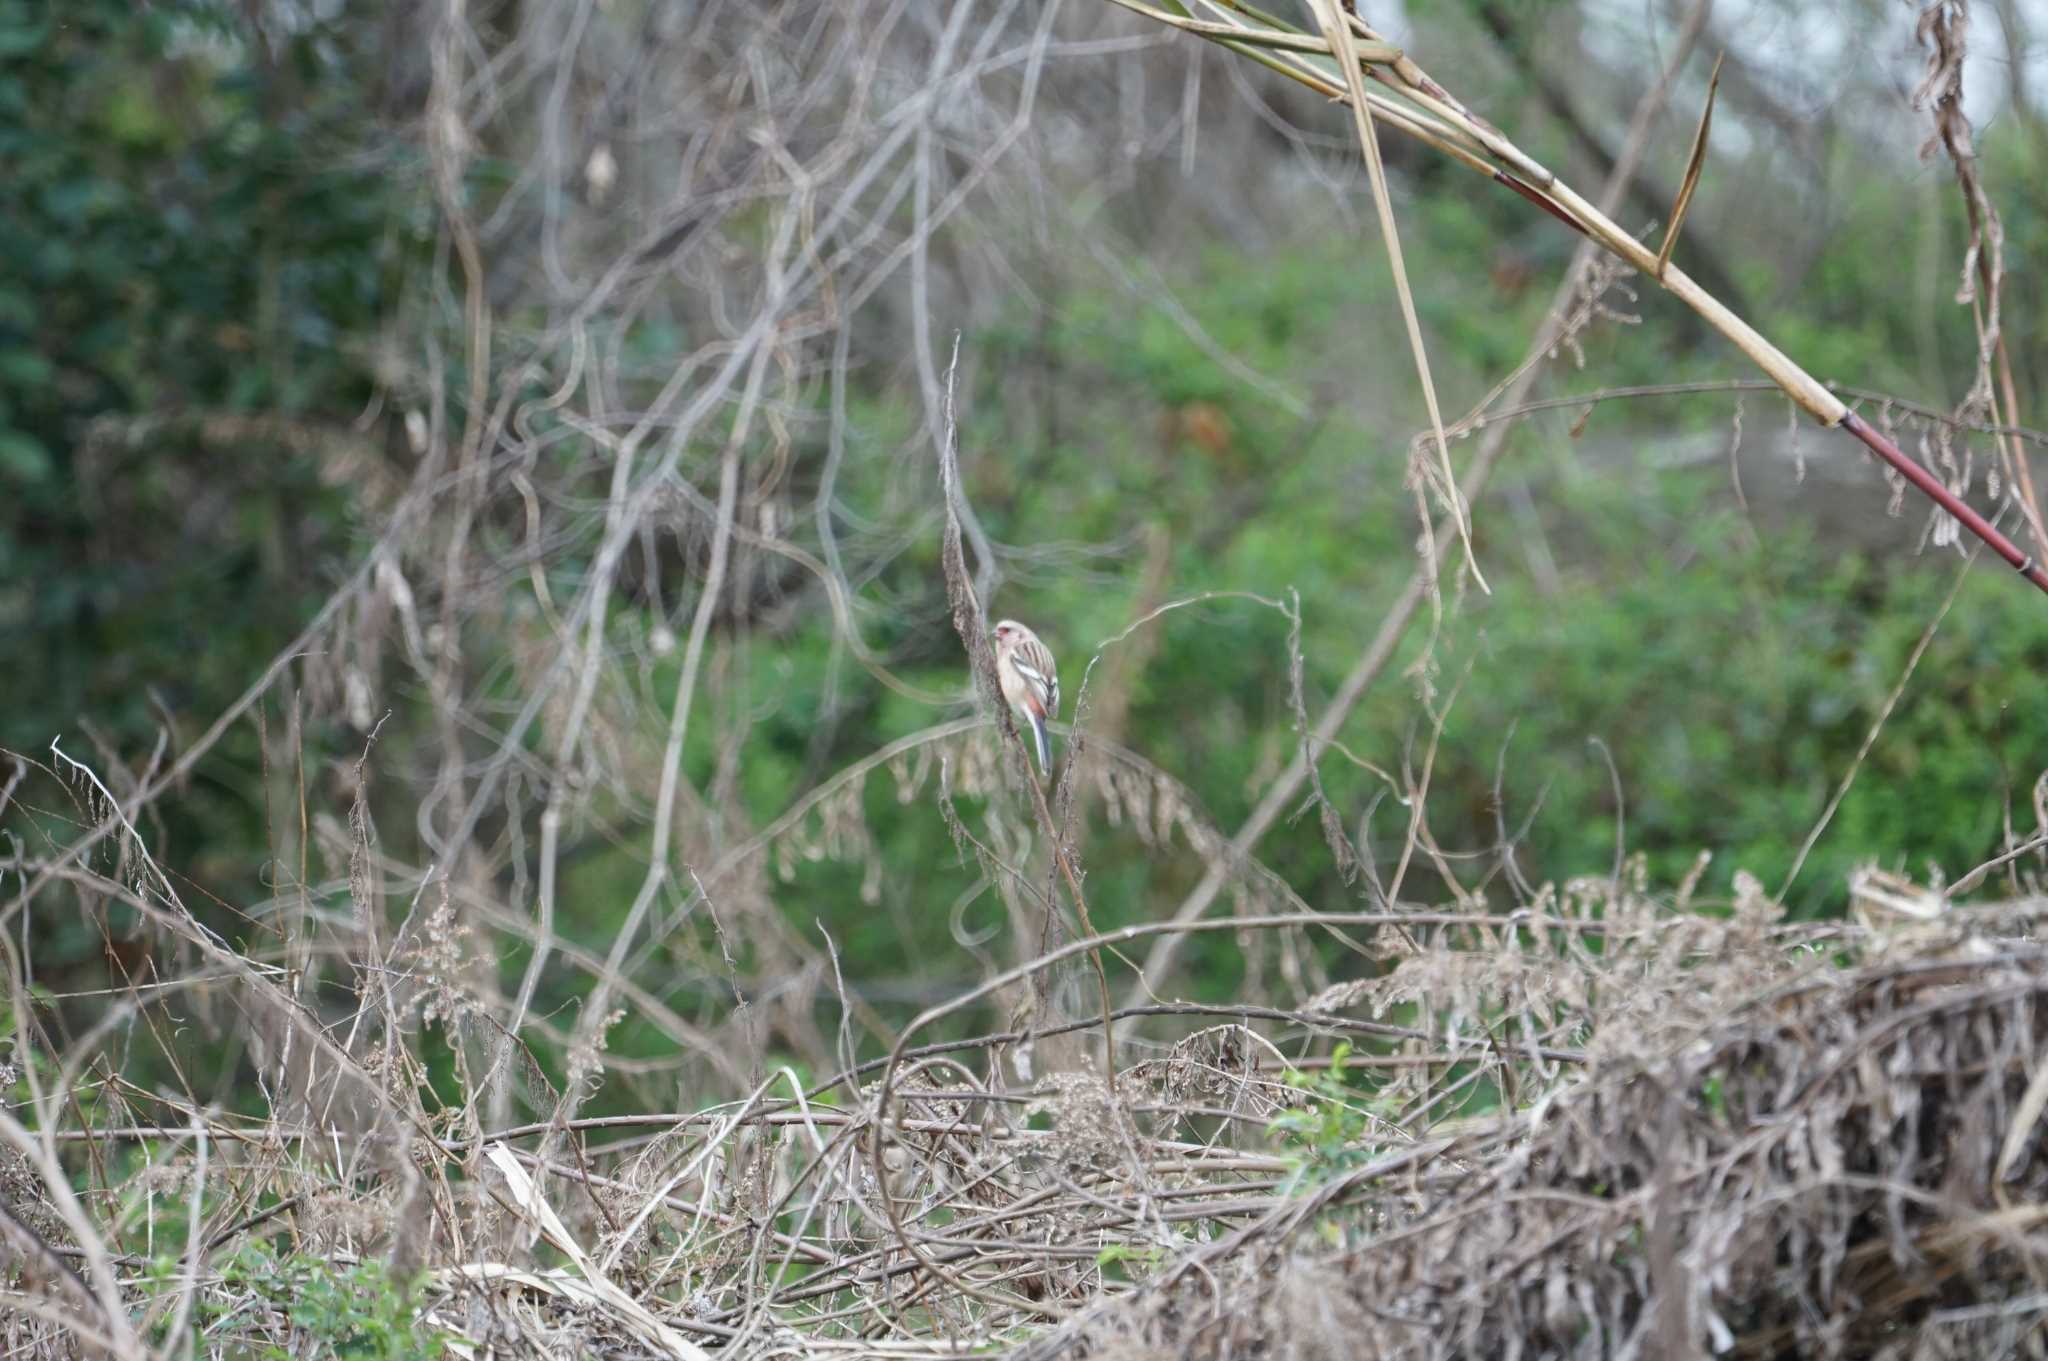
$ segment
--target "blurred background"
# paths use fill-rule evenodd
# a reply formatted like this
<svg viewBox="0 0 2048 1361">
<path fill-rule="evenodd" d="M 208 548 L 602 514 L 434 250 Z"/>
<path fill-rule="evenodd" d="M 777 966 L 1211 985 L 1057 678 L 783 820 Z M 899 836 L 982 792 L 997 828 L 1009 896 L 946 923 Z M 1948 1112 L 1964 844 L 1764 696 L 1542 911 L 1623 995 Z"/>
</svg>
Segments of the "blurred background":
<svg viewBox="0 0 2048 1361">
<path fill-rule="evenodd" d="M 468 3 L 0 1 L 0 857 L 0 892 L 58 1038 L 94 1021 L 107 994 L 194 972 L 203 952 L 151 915 L 171 902 L 319 1009 L 396 978 L 441 1082 L 497 1027 L 526 1035 L 548 1084 L 606 1083 L 596 1107 L 699 1100 L 770 1059 L 816 1074 L 873 1051 L 909 1016 L 1069 933 L 1022 786 L 974 707 L 941 573 L 938 448 L 956 411 L 968 559 L 991 617 L 1019 617 L 1049 641 L 1089 746 L 1057 794 L 1099 929 L 1173 916 L 1213 873 L 1209 914 L 1459 904 L 1504 911 L 1589 874 L 1678 890 L 1713 911 L 1746 871 L 1799 915 L 1840 913 L 1855 865 L 1950 880 L 2042 831 L 2048 713 L 2048 608 L 2009 573 L 1968 556 L 1847 437 L 1813 428 L 1690 311 L 1633 277 L 1596 276 L 1571 339 L 1547 355 L 1471 521 L 1482 592 L 1458 553 L 1317 761 L 1235 859 L 1223 852 L 1272 791 L 1418 569 L 1425 501 L 1409 469 L 1426 417 L 1348 113 L 1254 65 L 1097 0 L 472 0 Z M 1989 513 L 2011 492 L 1990 437 L 1947 425 L 1980 373 L 1965 200 L 1916 95 L 1930 59 L 1901 0 L 1722 0 L 1681 54 L 1686 3 L 1414 0 L 1363 7 L 1444 84 L 1591 198 L 1611 172 L 1642 94 L 1685 56 L 1615 217 L 1647 238 L 1671 210 L 1716 53 L 1726 52 L 1705 172 L 1675 259 Z M 1448 420 L 1523 362 L 1577 243 L 1523 200 L 1390 132 L 1382 139 L 1420 319 Z M 2047 6 L 1977 4 L 1964 106 L 2003 235 L 2001 320 L 2023 424 L 2048 366 L 2038 259 L 2048 250 Z M 1319 938 L 1224 933 L 1192 941 L 1146 983 L 1161 997 L 1299 999 L 1369 964 Z M 187 1076 L 227 1098 L 266 1041 L 196 983 L 182 1001 L 208 1054 Z M 1987 886 L 2031 889 L 2045 862 L 2029 851 Z M 136 1061 L 167 1065 L 180 1041 L 138 1030 Z M 114 799 L 134 836 L 99 835 Z M 1855 773 L 1795 877 L 1802 845 Z"/>
</svg>

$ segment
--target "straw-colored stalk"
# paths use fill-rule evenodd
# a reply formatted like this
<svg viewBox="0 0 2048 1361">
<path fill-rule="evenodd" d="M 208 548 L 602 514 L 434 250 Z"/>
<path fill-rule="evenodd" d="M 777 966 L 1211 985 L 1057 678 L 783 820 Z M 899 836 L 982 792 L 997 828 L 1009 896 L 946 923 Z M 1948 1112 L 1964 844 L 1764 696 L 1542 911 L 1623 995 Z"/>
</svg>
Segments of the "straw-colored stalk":
<svg viewBox="0 0 2048 1361">
<path fill-rule="evenodd" d="M 1674 264 L 1667 263 L 1481 117 L 1475 115 L 1393 43 L 1356 15 L 1344 13 L 1347 31 L 1339 34 L 1324 17 L 1324 34 L 1311 34 L 1242 0 L 1187 0 L 1211 18 L 1171 12 L 1137 0 L 1111 2 L 1249 57 L 1327 97 L 1352 105 L 1365 128 L 1382 121 L 1501 183 L 1584 234 L 1677 297 L 1738 348 L 1792 400 L 1825 427 L 1845 429 L 2046 594 L 2048 571 L 1755 329 Z M 1339 12 L 1343 0 L 1306 0 L 1322 18 L 1322 6 Z M 1370 78 L 1398 98 L 1364 89 L 1362 78 Z M 1349 49 L 1348 60 L 1335 54 L 1338 43 Z"/>
</svg>

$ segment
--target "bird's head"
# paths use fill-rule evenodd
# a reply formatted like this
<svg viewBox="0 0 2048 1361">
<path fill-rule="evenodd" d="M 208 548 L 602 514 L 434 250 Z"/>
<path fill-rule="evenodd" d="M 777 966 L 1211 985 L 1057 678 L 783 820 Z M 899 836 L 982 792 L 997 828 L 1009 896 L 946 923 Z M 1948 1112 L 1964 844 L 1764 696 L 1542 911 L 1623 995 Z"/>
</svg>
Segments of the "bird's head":
<svg viewBox="0 0 2048 1361">
<path fill-rule="evenodd" d="M 1002 620 L 995 624 L 993 632 L 994 637 L 999 644 L 1007 643 L 1022 636 L 1024 632 L 1023 626 L 1011 620 Z"/>
</svg>

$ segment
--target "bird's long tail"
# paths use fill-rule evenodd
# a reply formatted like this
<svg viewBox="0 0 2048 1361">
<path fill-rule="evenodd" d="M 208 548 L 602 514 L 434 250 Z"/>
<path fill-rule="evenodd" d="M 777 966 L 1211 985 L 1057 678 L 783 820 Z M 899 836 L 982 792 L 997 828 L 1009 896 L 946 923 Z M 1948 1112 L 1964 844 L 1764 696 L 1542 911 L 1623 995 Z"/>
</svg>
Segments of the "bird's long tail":
<svg viewBox="0 0 2048 1361">
<path fill-rule="evenodd" d="M 1027 710 L 1026 714 L 1034 736 L 1038 761 L 1042 774 L 1049 772 L 1050 758 L 1050 743 L 1049 734 L 1043 717 Z"/>
</svg>

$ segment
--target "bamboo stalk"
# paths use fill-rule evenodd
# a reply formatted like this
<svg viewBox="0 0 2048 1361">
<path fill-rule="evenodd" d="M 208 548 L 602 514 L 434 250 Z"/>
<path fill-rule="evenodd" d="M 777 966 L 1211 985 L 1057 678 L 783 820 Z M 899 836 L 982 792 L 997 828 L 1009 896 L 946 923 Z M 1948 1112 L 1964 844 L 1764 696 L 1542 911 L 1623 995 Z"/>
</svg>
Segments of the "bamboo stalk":
<svg viewBox="0 0 2048 1361">
<path fill-rule="evenodd" d="M 1435 126 L 1423 140 L 1472 170 L 1478 170 L 1589 237 L 1676 296 L 1735 346 L 1793 401 L 1824 427 L 1845 429 L 2047 595 L 2048 571 L 1925 469 L 1853 413 L 1848 406 L 1752 326 L 1673 264 L 1660 269 L 1658 256 L 1462 103 L 1395 45 L 1355 15 L 1349 15 L 1350 36 L 1365 41 L 1356 47 L 1362 70 L 1400 93 L 1407 105 L 1366 92 L 1371 118 L 1383 118 L 1399 130 L 1416 136 L 1418 119 Z M 1353 103 L 1354 93 L 1325 76 L 1308 61 L 1309 56 L 1323 56 L 1345 69 L 1329 37 L 1317 38 L 1243 0 L 1200 0 L 1214 12 L 1240 15 L 1264 27 L 1183 19 L 1134 0 L 1111 1 L 1242 53 L 1332 99 Z M 1285 59 L 1256 51 L 1262 46 L 1286 53 Z M 1488 165 L 1472 148 L 1498 164 Z"/>
<path fill-rule="evenodd" d="M 1332 100 L 1348 103 L 1348 92 L 1337 73 L 1327 75 L 1297 54 L 1330 55 L 1327 42 L 1289 28 L 1260 29 L 1232 23 L 1209 23 L 1189 19 L 1181 22 L 1168 15 L 1163 20 L 1240 54 Z M 1419 110 L 1382 95 L 1368 94 L 1374 116 L 1396 124 L 1404 131 L 1476 171 L 1492 176 L 1495 172 L 1485 147 L 1477 140 Z M 1196 0 L 1216 13 L 1258 12 L 1227 0 Z M 1157 12 L 1140 0 L 1109 0 L 1141 14 Z M 1359 49 L 1368 74 L 1385 83 L 1364 56 L 1367 48 Z M 1369 49 L 1399 51 L 1387 44 L 1368 42 Z M 1286 43 L 1261 41 L 1276 35 L 1287 39 Z M 1286 53 L 1288 57 L 1278 57 L 1260 48 Z"/>
<path fill-rule="evenodd" d="M 1440 462 L 1444 498 L 1474 580 L 1483 593 L 1490 591 L 1479 568 L 1471 538 L 1470 519 L 1451 462 L 1441 412 L 1407 273 L 1372 114 L 1372 102 L 1364 86 L 1364 68 L 1353 36 L 1346 24 L 1343 0 L 1318 0 L 1318 18 L 1346 76 L 1360 146 L 1367 165 L 1391 271 Z"/>
<path fill-rule="evenodd" d="M 1262 47 L 1327 55 L 1331 49 L 1312 35 L 1199 20 L 1162 10 L 1140 0 L 1110 0 L 1119 6 L 1185 32 L 1213 40 L 1224 40 Z M 1358 56 L 1364 62 L 1390 62 L 1401 56 L 1401 49 L 1389 43 L 1363 40 L 1354 45 Z"/>
<path fill-rule="evenodd" d="M 2025 578 L 2048 594 L 2048 571 L 2030 555 L 2025 553 L 1974 509 L 1957 498 L 1917 461 L 1902 452 L 1897 445 L 1878 432 L 1854 411 L 1845 411 L 1841 422 L 1842 428 L 1866 445 L 1870 450 L 1953 516 Z"/>
</svg>

